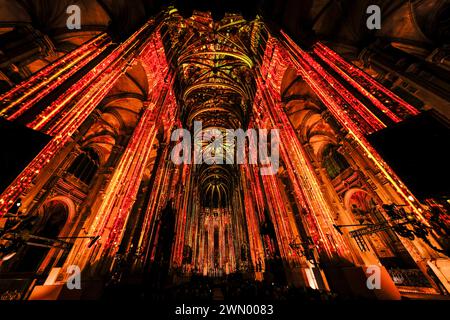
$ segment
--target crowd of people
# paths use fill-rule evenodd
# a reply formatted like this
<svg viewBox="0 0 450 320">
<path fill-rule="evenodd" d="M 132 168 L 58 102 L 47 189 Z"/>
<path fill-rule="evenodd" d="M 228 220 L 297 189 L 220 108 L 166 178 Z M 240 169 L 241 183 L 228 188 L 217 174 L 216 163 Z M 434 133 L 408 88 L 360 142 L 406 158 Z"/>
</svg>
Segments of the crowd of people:
<svg viewBox="0 0 450 320">
<path fill-rule="evenodd" d="M 150 295 L 145 297 L 154 300 L 163 300 L 192 302 L 229 301 L 331 301 L 346 300 L 346 298 L 340 295 L 326 291 L 303 287 L 298 288 L 281 284 L 239 279 L 217 279 L 197 278 L 183 284 L 167 287 L 158 292 L 153 291 Z"/>
</svg>

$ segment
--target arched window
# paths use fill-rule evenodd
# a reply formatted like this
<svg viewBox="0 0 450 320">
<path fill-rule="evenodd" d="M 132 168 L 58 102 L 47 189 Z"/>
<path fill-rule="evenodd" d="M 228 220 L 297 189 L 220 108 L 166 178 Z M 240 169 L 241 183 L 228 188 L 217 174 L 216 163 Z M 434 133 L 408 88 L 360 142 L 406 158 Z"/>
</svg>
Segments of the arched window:
<svg viewBox="0 0 450 320">
<path fill-rule="evenodd" d="M 323 167 L 326 169 L 327 173 L 331 179 L 335 178 L 346 169 L 350 166 L 344 156 L 337 151 L 337 147 L 332 145 L 328 145 L 330 146 L 326 147 L 323 153 Z"/>
<path fill-rule="evenodd" d="M 99 167 L 99 158 L 97 154 L 91 149 L 86 149 L 78 156 L 69 168 L 68 172 L 86 184 L 90 184 Z"/>
</svg>

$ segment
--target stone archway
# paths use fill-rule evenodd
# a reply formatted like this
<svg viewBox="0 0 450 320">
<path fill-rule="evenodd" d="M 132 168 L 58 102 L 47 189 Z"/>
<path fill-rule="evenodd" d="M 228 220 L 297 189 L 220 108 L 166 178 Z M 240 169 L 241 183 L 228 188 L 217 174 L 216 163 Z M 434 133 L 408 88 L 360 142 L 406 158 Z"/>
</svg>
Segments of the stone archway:
<svg viewBox="0 0 450 320">
<path fill-rule="evenodd" d="M 75 211 L 74 203 L 69 199 L 61 196 L 53 198 L 45 202 L 39 210 L 40 219 L 34 230 L 30 230 L 31 234 L 41 237 L 52 239 L 54 239 L 68 232 L 68 222 Z M 26 246 L 15 269 L 19 272 L 37 272 L 51 250 L 50 248 L 40 247 Z"/>
<path fill-rule="evenodd" d="M 381 203 L 373 196 L 368 192 L 362 189 L 356 188 L 348 190 L 344 198 L 344 203 L 348 216 L 353 223 L 368 224 L 372 223 L 375 224 L 386 221 L 380 211 Z M 399 241 L 396 235 L 393 231 L 387 230 L 384 231 L 365 236 L 366 241 L 370 244 L 371 249 L 375 255 L 386 268 L 406 268 L 411 267 L 412 259 L 401 250 L 399 251 L 398 241 Z"/>
</svg>

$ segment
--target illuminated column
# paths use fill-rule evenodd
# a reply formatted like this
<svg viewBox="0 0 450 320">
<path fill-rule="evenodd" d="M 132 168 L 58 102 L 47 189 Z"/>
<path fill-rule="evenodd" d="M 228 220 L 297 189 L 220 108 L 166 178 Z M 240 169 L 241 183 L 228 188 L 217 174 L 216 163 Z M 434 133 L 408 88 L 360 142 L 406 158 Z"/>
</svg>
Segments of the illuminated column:
<svg viewBox="0 0 450 320">
<path fill-rule="evenodd" d="M 151 159 L 151 166 L 148 162 L 145 172 L 150 169 L 150 175 L 144 174 L 145 178 L 142 180 L 137 198 L 129 217 L 125 228 L 125 232 L 120 245 L 117 255 L 121 257 L 125 263 L 127 261 L 127 270 L 132 273 L 138 273 L 142 272 L 142 265 L 141 261 L 142 253 L 138 249 L 138 244 L 141 233 L 144 227 L 145 213 L 150 199 L 151 191 L 154 187 L 154 183 L 159 165 L 161 161 L 165 145 L 162 139 L 160 130 L 155 139 L 157 139 L 159 144 L 156 150 L 156 156 L 153 161 L 153 153 Z"/>
<path fill-rule="evenodd" d="M 429 226 L 422 213 L 423 209 L 418 201 L 366 139 L 367 135 L 380 129 L 372 126 L 373 119 L 369 113 L 367 117 L 356 116 L 359 105 L 351 103 L 355 98 L 354 94 L 339 84 L 339 80 L 334 77 L 308 53 L 295 44 L 285 33 L 281 32 L 282 42 L 276 45 L 282 51 L 281 55 L 286 55 L 281 59 L 293 67 L 313 90 L 339 125 L 346 140 L 351 147 L 367 161 L 368 166 L 379 172 L 378 177 L 374 181 L 386 180 L 380 188 L 380 193 L 388 194 L 385 200 L 408 206 L 415 218 L 426 226 Z M 415 115 L 419 112 L 371 79 L 361 71 L 355 70 L 351 65 L 347 64 L 334 53 L 317 44 L 314 52 L 331 68 L 336 72 L 355 89 L 365 96 L 380 110 L 390 114 L 392 120 L 400 121 L 409 116 Z M 426 274 L 427 260 L 440 257 L 439 253 L 435 251 L 417 239 L 412 241 L 400 236 L 399 239 L 415 261 L 417 265 Z M 389 219 L 385 212 L 381 211 L 385 219 Z M 439 249 L 439 244 L 433 244 Z M 351 80 L 358 79 L 358 83 Z"/>
<path fill-rule="evenodd" d="M 144 268 L 148 263 L 153 261 L 158 238 L 158 222 L 161 212 L 164 208 L 168 200 L 169 187 L 171 180 L 171 164 L 166 160 L 170 153 L 168 144 L 164 143 L 162 145 L 163 151 L 160 162 L 156 164 L 158 167 L 150 196 L 150 199 L 144 213 L 144 220 L 137 245 L 137 253 L 140 257 L 140 261 L 136 261 L 136 268 Z"/>
<path fill-rule="evenodd" d="M 291 245 L 299 236 L 294 217 L 284 201 L 281 191 L 283 187 L 277 175 L 261 175 L 261 166 L 249 165 L 244 165 L 244 176 L 252 190 L 246 189 L 244 196 L 246 207 L 248 233 L 252 258 L 257 277 L 261 280 L 263 272 L 267 271 L 277 277 L 282 277 L 280 267 L 282 267 L 289 283 L 301 286 L 308 286 L 308 279 L 304 271 L 309 263 L 293 249 Z M 256 119 L 250 124 L 254 129 L 274 129 L 266 108 L 262 106 L 262 101 L 260 95 L 261 90 L 258 90 L 255 99 L 253 109 Z M 259 148 L 268 148 L 260 141 Z"/>
<path fill-rule="evenodd" d="M 191 230 L 192 226 L 188 228 L 188 220 L 190 203 L 191 203 L 192 194 L 191 175 L 192 171 L 190 165 L 184 164 L 181 169 L 182 173 L 181 178 L 179 181 L 179 188 L 172 188 L 178 192 L 174 200 L 177 202 L 177 207 L 176 238 L 172 255 L 171 268 L 178 268 L 182 266 L 184 249 L 185 245 L 186 245 L 193 249 L 191 238 L 185 232 Z"/>
<path fill-rule="evenodd" d="M 286 47 L 290 62 L 315 92 L 337 121 L 347 130 L 347 134 L 359 145 L 367 156 L 382 173 L 396 191 L 411 208 L 421 222 L 425 222 L 421 213 L 422 211 L 417 200 L 379 155 L 364 136 L 380 129 L 365 125 L 369 122 L 359 122 L 360 118 L 355 117 L 355 113 L 348 109 L 349 101 L 354 99 L 349 96 L 348 90 L 342 90 L 342 85 L 337 85 L 337 81 L 318 64 L 310 55 L 295 44 L 286 34 L 282 32 L 283 39 L 283 43 Z"/>
<path fill-rule="evenodd" d="M 314 46 L 313 52 L 323 61 L 359 92 L 370 100 L 377 108 L 388 116 L 393 122 L 399 122 L 410 116 L 419 114 L 419 111 L 394 94 L 360 69 L 346 61 L 335 52 L 330 49 L 323 44 L 319 42 Z"/>
<path fill-rule="evenodd" d="M 155 33 L 150 42 L 140 57 L 148 73 L 148 77 L 152 83 L 153 87 L 150 93 L 150 101 L 146 103 L 138 124 L 109 182 L 104 194 L 97 207 L 93 210 L 93 214 L 86 223 L 85 229 L 90 233 L 102 237 L 95 251 L 88 249 L 84 240 L 77 242 L 68 259 L 69 263 L 74 263 L 82 268 L 88 263 L 95 263 L 101 260 L 102 264 L 99 268 L 103 271 L 112 268 L 111 261 L 117 251 L 123 236 L 128 218 L 132 208 L 147 164 L 149 160 L 159 127 L 163 123 L 168 131 L 173 125 L 176 106 L 174 95 L 171 89 L 173 77 L 169 74 L 159 33 Z M 144 230 L 148 228 L 146 224 L 153 221 L 151 215 L 158 210 L 148 210 L 156 203 L 153 197 L 145 213 Z"/>
<path fill-rule="evenodd" d="M 243 272 L 247 274 L 251 274 L 255 268 L 256 260 L 253 252 L 255 249 L 253 245 L 258 239 L 251 239 L 249 231 L 252 223 L 251 218 L 256 212 L 249 212 L 249 208 L 245 207 L 244 197 L 240 183 L 236 181 L 236 185 L 232 192 L 230 204 L 224 211 L 224 226 L 228 225 L 231 234 L 235 244 L 229 246 L 232 264 L 230 264 L 230 270 L 241 267 Z M 240 172 L 238 172 L 236 177 L 240 180 Z"/>
<path fill-rule="evenodd" d="M 179 191 L 179 197 L 181 202 L 181 206 L 178 212 L 178 228 L 173 260 L 173 266 L 176 268 L 183 265 L 184 269 L 184 272 L 193 273 L 200 269 L 197 263 L 197 259 L 198 253 L 201 248 L 201 236 L 203 235 L 201 226 L 199 224 L 201 220 L 201 214 L 198 204 L 198 190 L 194 188 L 195 182 L 195 178 L 194 167 L 189 165 L 183 165 L 183 177 L 181 180 Z M 182 251 L 185 247 L 189 247 L 192 253 L 190 263 L 182 263 Z"/>
<path fill-rule="evenodd" d="M 28 190 L 33 181 L 57 153 L 71 140 L 73 135 L 111 89 L 119 78 L 146 48 L 150 38 L 148 37 L 153 30 L 153 22 L 148 22 L 125 42 L 121 44 L 96 66 L 47 107 L 32 121 L 27 126 L 33 129 L 39 130 L 52 136 L 52 139 L 0 196 L 0 215 L 5 214 L 8 210 L 21 195 Z"/>
<path fill-rule="evenodd" d="M 19 84 L 7 92 L 0 96 L 0 116 L 12 121 L 18 118 L 38 102 L 65 82 L 72 76 L 96 58 L 103 52 L 113 44 L 107 34 L 101 34 L 39 71 L 28 79 Z"/>
<path fill-rule="evenodd" d="M 322 258 L 330 260 L 344 258 L 351 261 L 349 250 L 345 242 L 333 227 L 333 212 L 323 194 L 317 177 L 305 151 L 298 138 L 286 114 L 282 109 L 279 84 L 280 80 L 276 70 L 285 70 L 283 63 L 276 47 L 273 46 L 273 42 L 269 42 L 261 69 L 261 76 L 257 77 L 258 89 L 256 100 L 260 105 L 264 113 L 270 120 L 271 128 L 279 128 L 281 141 L 280 150 L 294 189 L 299 207 L 307 213 L 305 222 L 315 244 L 318 248 Z"/>
<path fill-rule="evenodd" d="M 262 274 L 265 270 L 265 257 L 263 241 L 261 235 L 260 228 L 262 219 L 259 216 L 263 214 L 261 194 L 253 193 L 252 187 L 256 186 L 252 181 L 248 164 L 241 165 L 241 183 L 245 207 L 245 211 L 251 258 L 253 263 L 256 277 L 257 280 L 262 280 Z M 257 190 L 260 192 L 262 191 L 259 187 Z"/>
<path fill-rule="evenodd" d="M 157 106 L 152 103 L 147 105 L 137 127 L 125 150 L 104 194 L 100 207 L 95 212 L 87 224 L 88 229 L 90 234 L 101 235 L 100 246 L 94 253 L 85 246 L 86 242 L 80 241 L 78 250 L 73 251 L 77 265 L 84 266 L 87 261 L 94 262 L 101 259 L 106 268 L 110 267 L 109 262 L 114 255 L 118 248 L 125 229 L 127 219 L 134 203 L 139 186 L 143 176 L 146 165 L 149 159 L 157 132 L 157 123 L 162 118 L 162 113 L 161 105 Z M 174 97 L 170 97 L 164 102 L 168 102 Z"/>
</svg>

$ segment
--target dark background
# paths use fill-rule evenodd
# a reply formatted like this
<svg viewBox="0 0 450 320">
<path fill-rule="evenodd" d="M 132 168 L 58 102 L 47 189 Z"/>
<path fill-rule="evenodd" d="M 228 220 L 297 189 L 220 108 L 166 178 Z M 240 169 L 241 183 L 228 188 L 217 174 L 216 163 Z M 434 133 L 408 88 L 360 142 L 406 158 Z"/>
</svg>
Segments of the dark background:
<svg viewBox="0 0 450 320">
<path fill-rule="evenodd" d="M 396 173 L 410 189 L 419 200 L 443 196 L 450 194 L 450 131 L 448 125 L 433 112 L 429 111 L 404 121 L 400 123 L 370 135 L 368 139 L 380 154 Z"/>
<path fill-rule="evenodd" d="M 44 147 L 50 140 L 50 137 L 46 135 L 23 126 L 0 118 L 0 192 L 3 192 L 9 185 L 34 158 Z"/>
</svg>

